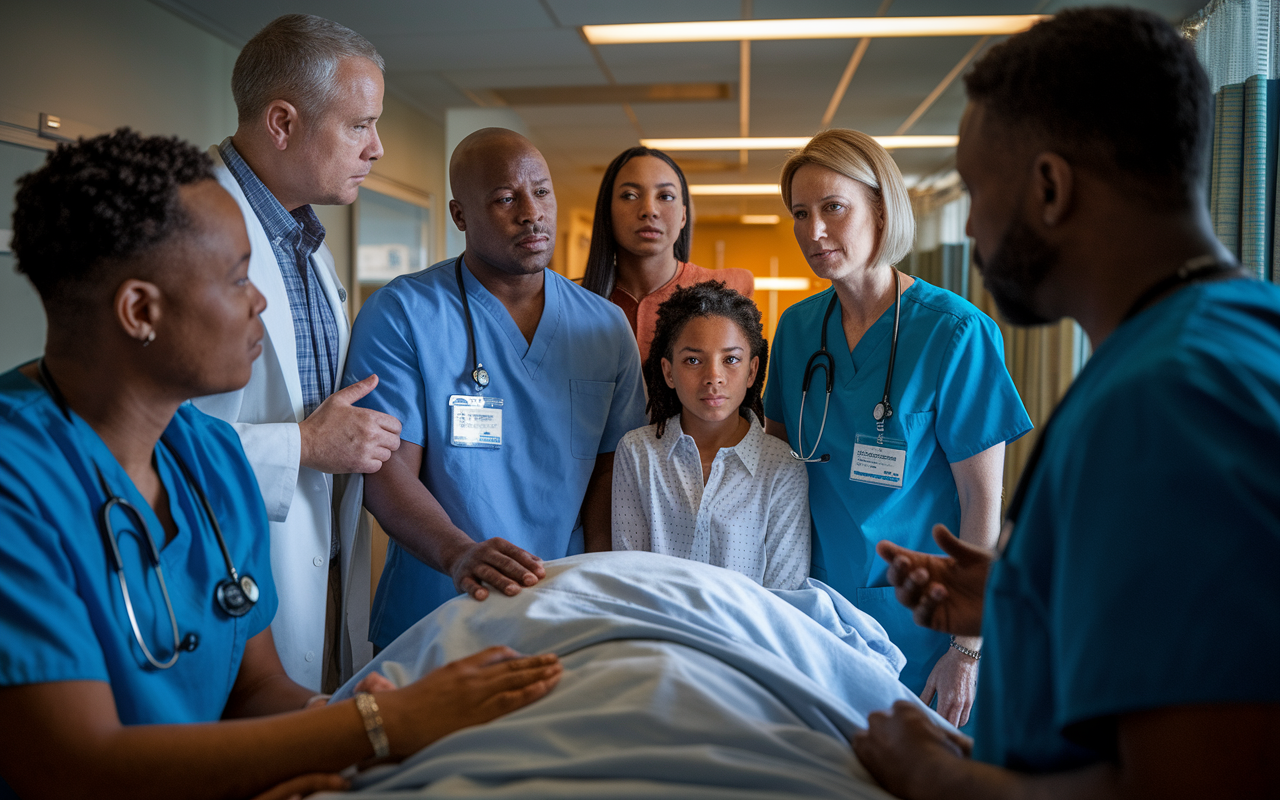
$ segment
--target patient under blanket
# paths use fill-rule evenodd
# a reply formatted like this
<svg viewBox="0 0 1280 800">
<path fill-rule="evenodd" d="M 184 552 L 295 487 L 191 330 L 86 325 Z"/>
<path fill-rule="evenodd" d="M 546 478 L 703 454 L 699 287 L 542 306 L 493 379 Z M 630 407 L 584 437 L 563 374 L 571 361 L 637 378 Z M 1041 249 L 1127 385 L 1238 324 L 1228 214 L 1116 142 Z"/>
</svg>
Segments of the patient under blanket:
<svg viewBox="0 0 1280 800">
<path fill-rule="evenodd" d="M 494 594 L 482 603 L 465 596 L 450 601 L 406 631 L 370 664 L 400 685 L 491 645 L 505 644 L 523 653 L 555 652 L 566 667 L 560 684 L 547 697 L 493 722 L 453 733 L 396 766 L 375 768 L 356 779 L 355 797 L 508 798 L 885 798 L 855 759 L 846 738 L 865 726 L 867 714 L 914 695 L 896 679 L 905 659 L 877 623 L 823 584 L 812 580 L 800 591 L 770 591 L 729 570 L 650 552 L 584 554 L 546 563 L 546 579 L 512 598 Z M 364 671 L 333 696 L 345 699 Z"/>
</svg>

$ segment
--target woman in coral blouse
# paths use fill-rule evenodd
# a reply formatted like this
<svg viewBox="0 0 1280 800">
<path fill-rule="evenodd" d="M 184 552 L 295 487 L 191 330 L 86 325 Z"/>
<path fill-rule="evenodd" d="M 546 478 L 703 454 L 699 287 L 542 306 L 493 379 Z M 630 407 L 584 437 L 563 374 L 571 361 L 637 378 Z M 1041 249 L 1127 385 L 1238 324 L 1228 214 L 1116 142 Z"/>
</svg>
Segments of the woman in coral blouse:
<svg viewBox="0 0 1280 800">
<path fill-rule="evenodd" d="M 617 304 L 625 313 L 637 338 L 642 362 L 647 358 L 655 330 L 658 307 L 679 288 L 710 280 L 723 281 L 727 286 L 750 298 L 753 292 L 754 278 L 746 269 L 706 269 L 688 262 L 692 231 L 688 189 L 684 175 L 673 159 L 662 151 L 638 146 L 622 152 L 605 170 L 596 204 L 592 238 L 583 286 Z"/>
</svg>

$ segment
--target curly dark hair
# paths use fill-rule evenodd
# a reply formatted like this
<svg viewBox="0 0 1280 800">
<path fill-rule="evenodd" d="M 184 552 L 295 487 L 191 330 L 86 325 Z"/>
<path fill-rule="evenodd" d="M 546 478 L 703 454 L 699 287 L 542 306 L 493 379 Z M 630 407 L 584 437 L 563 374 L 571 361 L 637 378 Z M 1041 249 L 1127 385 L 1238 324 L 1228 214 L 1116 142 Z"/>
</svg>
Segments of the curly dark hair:
<svg viewBox="0 0 1280 800">
<path fill-rule="evenodd" d="M 1168 22 L 1149 12 L 1124 8 L 1079 8 L 1066 10 L 991 49 L 964 78 L 968 96 L 1013 131 L 1028 133 L 1068 160 L 1105 175 L 1124 178 L 1134 194 L 1160 209 L 1183 209 L 1198 201 L 1206 174 L 1212 122 L 1210 85 L 1192 47 Z"/>
<path fill-rule="evenodd" d="M 612 224 L 612 201 L 615 181 L 622 167 L 633 158 L 644 156 L 659 158 L 672 168 L 679 181 L 685 213 L 685 224 L 673 245 L 674 257 L 681 262 L 688 262 L 691 245 L 693 218 L 686 179 L 681 169 L 669 155 L 658 149 L 637 146 L 624 151 L 609 164 L 602 179 L 596 202 L 590 248 L 582 286 L 606 299 L 610 297 L 616 284 L 617 270 L 616 258 L 617 246 Z"/>
<path fill-rule="evenodd" d="M 760 311 L 753 301 L 719 281 L 705 281 L 691 286 L 678 288 L 669 299 L 659 306 L 655 332 L 649 355 L 644 365 L 644 374 L 649 394 L 646 408 L 651 424 L 657 424 L 657 437 L 661 438 L 668 420 L 682 411 L 682 404 L 675 389 L 667 385 L 662 367 L 662 359 L 672 360 L 675 342 L 690 320 L 700 317 L 722 317 L 736 323 L 748 342 L 751 357 L 759 359 L 755 382 L 748 388 L 738 410 L 741 416 L 748 418 L 748 410 L 753 411 L 763 421 L 762 388 L 767 368 L 768 344 L 764 337 Z"/>
<path fill-rule="evenodd" d="M 58 146 L 40 169 L 19 178 L 13 218 L 12 250 L 17 260 L 17 271 L 26 275 L 38 291 L 47 310 L 73 312 L 115 271 L 104 267 L 118 265 L 158 245 L 192 224 L 179 198 L 178 187 L 214 178 L 212 162 L 206 154 L 178 138 L 145 137 L 125 127 L 115 132 Z"/>
</svg>

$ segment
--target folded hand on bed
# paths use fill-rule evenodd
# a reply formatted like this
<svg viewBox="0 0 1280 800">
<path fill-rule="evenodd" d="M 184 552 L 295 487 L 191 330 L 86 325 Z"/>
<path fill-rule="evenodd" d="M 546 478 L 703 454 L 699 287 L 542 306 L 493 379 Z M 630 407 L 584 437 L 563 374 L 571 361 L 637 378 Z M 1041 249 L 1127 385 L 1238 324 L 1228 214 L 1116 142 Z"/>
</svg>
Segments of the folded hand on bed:
<svg viewBox="0 0 1280 800">
<path fill-rule="evenodd" d="M 933 531 L 934 539 L 948 556 L 940 556 L 909 550 L 887 541 L 878 542 L 877 552 L 888 564 L 887 579 L 896 590 L 897 600 L 912 610 L 916 624 L 956 635 L 980 636 L 984 592 L 988 572 L 994 556 L 990 551 L 962 541 L 956 537 L 943 525 L 935 525 Z"/>
<path fill-rule="evenodd" d="M 529 704 L 546 695 L 559 681 L 562 671 L 560 661 L 553 653 L 524 657 L 509 647 L 489 647 L 469 657 L 452 662 L 429 673 L 419 680 L 402 689 L 375 696 L 380 707 L 393 758 L 400 759 L 455 731 L 489 721 Z"/>
<path fill-rule="evenodd" d="M 257 796 L 252 800 L 298 800 L 318 792 L 340 792 L 349 788 L 349 781 L 336 774 L 316 773 L 311 773 L 291 779 Z"/>
<path fill-rule="evenodd" d="M 942 762 L 953 762 L 958 758 L 969 758 L 973 741 L 960 733 L 947 730 L 935 724 L 923 709 L 909 702 L 899 701 L 893 704 L 891 713 L 875 712 L 869 715 L 867 729 L 852 738 L 853 750 L 861 763 L 883 787 L 896 796 L 906 798 L 928 796 L 935 787 L 936 777 L 931 767 Z"/>
<path fill-rule="evenodd" d="M 482 584 L 488 584 L 509 597 L 518 594 L 521 588 L 533 585 L 546 576 L 541 559 L 500 537 L 495 537 L 471 545 L 453 557 L 448 570 L 458 591 L 470 595 L 477 600 L 484 600 L 488 595 L 489 589 Z"/>
</svg>

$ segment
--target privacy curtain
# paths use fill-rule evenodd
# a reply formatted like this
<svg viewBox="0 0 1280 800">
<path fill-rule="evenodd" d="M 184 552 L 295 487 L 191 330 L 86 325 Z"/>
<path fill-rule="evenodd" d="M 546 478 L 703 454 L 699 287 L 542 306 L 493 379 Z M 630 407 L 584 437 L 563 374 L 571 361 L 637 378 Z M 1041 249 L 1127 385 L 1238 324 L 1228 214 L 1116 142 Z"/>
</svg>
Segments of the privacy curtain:
<svg viewBox="0 0 1280 800">
<path fill-rule="evenodd" d="M 1280 41 L 1280 1 L 1273 5 L 1271 0 L 1216 0 L 1182 24 L 1183 34 L 1194 43 L 1198 58 L 1208 73 L 1214 95 L 1214 124 L 1209 186 L 1209 205 L 1217 237 L 1257 276 L 1275 282 L 1280 276 L 1280 247 L 1276 241 L 1277 219 L 1276 188 L 1278 127 L 1277 102 L 1279 90 L 1276 79 L 1280 63 L 1274 50 Z"/>
<path fill-rule="evenodd" d="M 900 267 L 907 272 L 964 297 L 999 323 L 1004 339 L 1006 365 L 1030 417 L 1038 429 L 1043 426 L 1089 355 L 1088 339 L 1073 321 L 1068 320 L 1049 326 L 1034 328 L 1016 328 L 1003 322 L 972 261 L 972 246 L 964 230 L 969 211 L 969 197 L 953 172 L 926 190 L 913 192 L 912 202 L 917 222 L 916 248 Z M 1009 500 L 1038 434 L 1034 431 L 1006 448 L 1004 479 L 1004 499 Z"/>
</svg>

